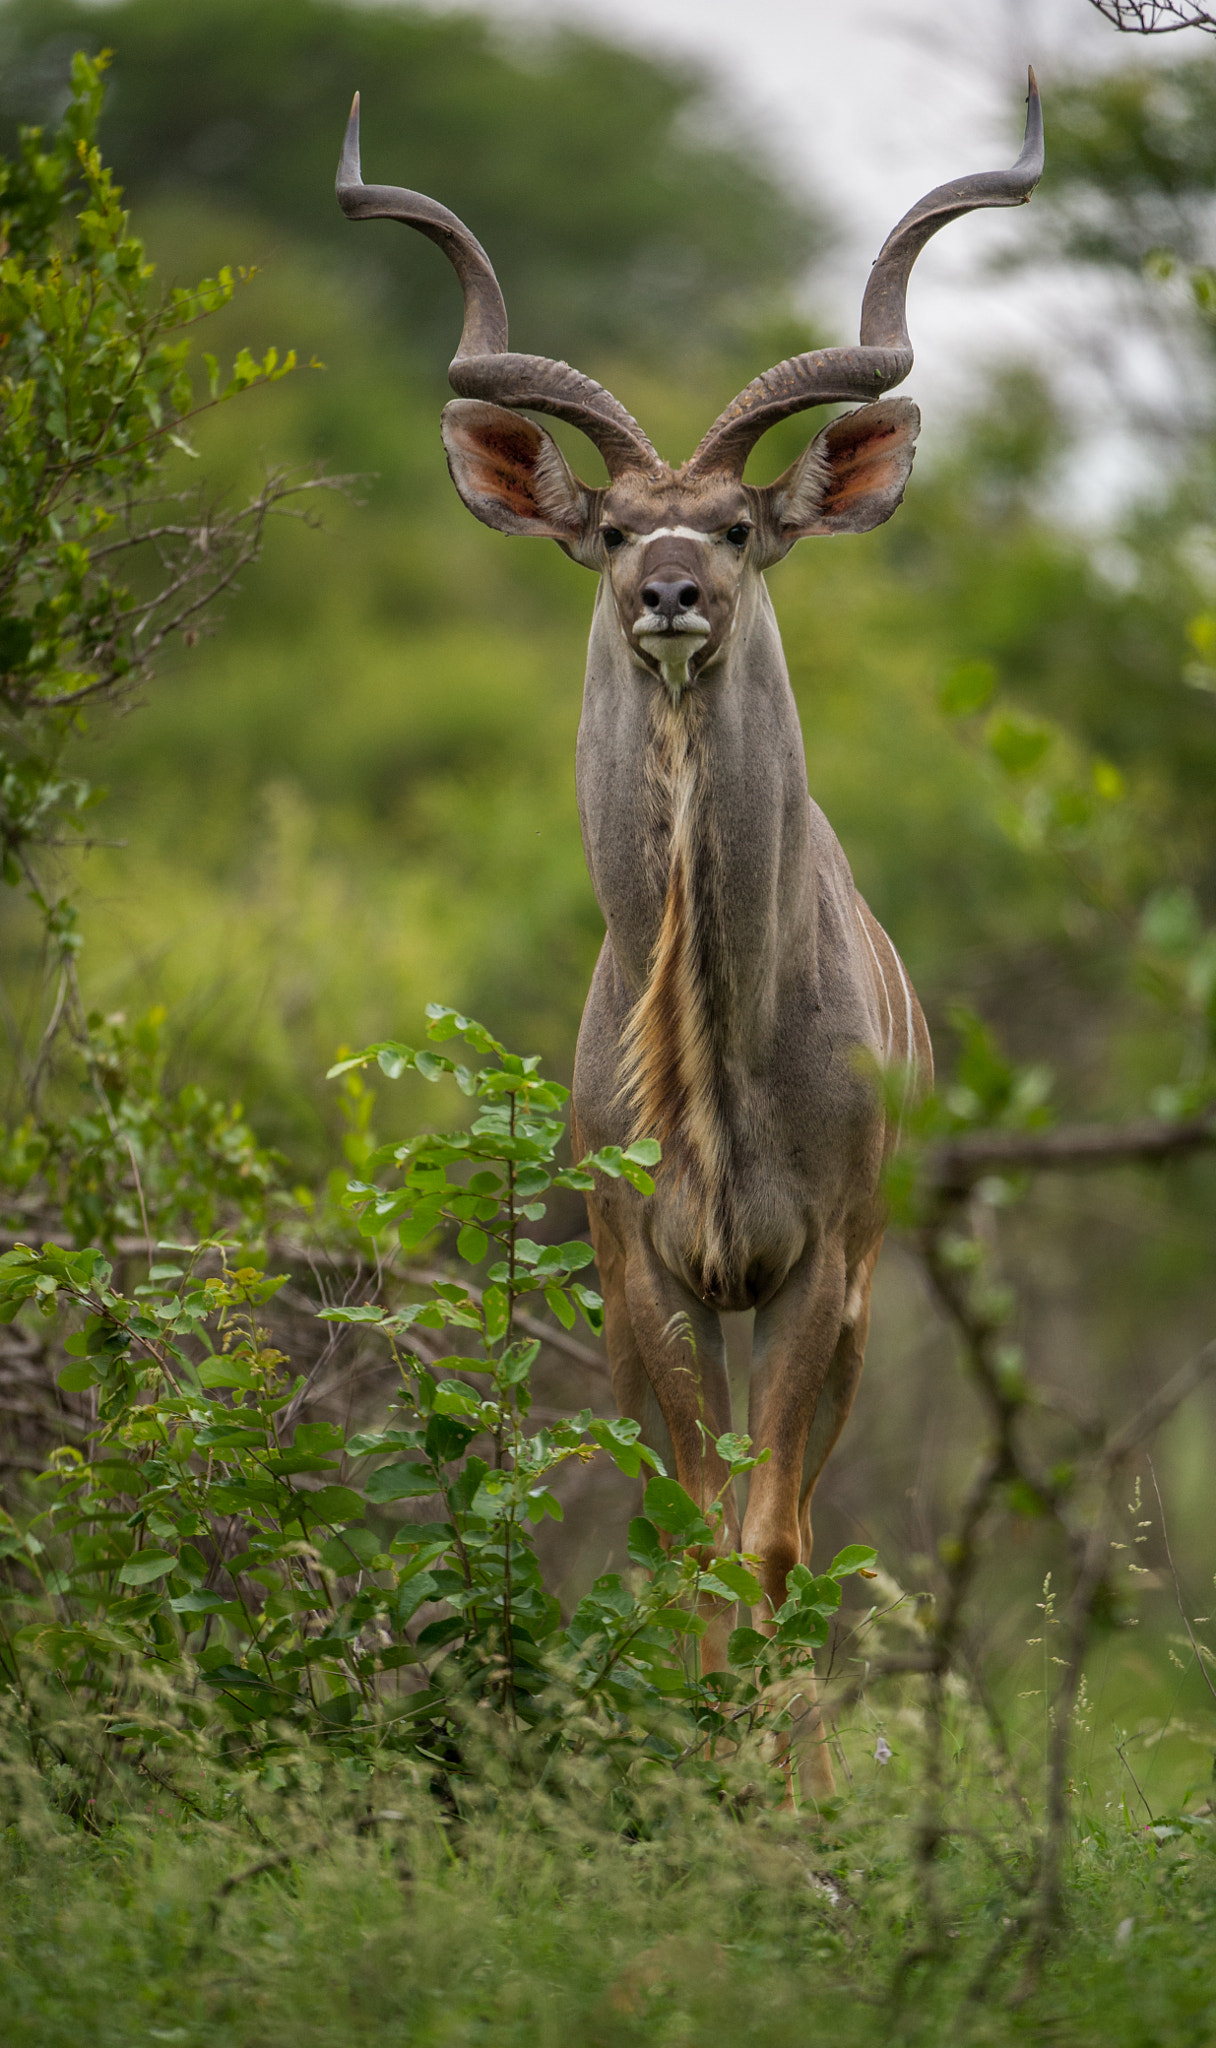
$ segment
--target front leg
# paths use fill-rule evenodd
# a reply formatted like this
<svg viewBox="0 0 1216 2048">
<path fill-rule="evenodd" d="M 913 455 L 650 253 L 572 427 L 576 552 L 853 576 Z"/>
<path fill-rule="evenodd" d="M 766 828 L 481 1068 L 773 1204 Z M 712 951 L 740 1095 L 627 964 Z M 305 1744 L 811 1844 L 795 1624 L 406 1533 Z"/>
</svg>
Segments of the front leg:
<svg viewBox="0 0 1216 2048">
<path fill-rule="evenodd" d="M 820 1400 L 841 1337 L 846 1297 L 846 1265 L 843 1243 L 833 1237 L 808 1250 L 770 1303 L 756 1312 L 749 1422 L 754 1451 L 769 1451 L 769 1459 L 751 1472 L 742 1547 L 759 1561 L 759 1574 L 770 1613 L 785 1601 L 787 1572 L 802 1558 L 801 1516 L 806 1456 Z"/>
<path fill-rule="evenodd" d="M 749 1422 L 755 1451 L 769 1450 L 769 1460 L 752 1471 L 741 1548 L 756 1561 L 765 1599 L 754 1613 L 755 1626 L 771 1634 L 774 1614 L 785 1600 L 789 1569 L 810 1558 L 810 1496 L 817 1475 L 846 1418 L 859 1375 L 865 1323 L 857 1343 L 856 1304 L 849 1289 L 850 1322 L 846 1323 L 846 1261 L 842 1243 L 831 1239 L 804 1255 L 775 1298 L 756 1315 Z M 835 1787 L 812 1671 L 778 1688 L 794 1720 L 792 1740 L 782 1744 L 782 1764 L 789 1774 L 793 1749 L 805 1786 L 817 1797 L 829 1796 Z M 864 1286 L 866 1315 L 872 1258 L 854 1278 Z"/>
<path fill-rule="evenodd" d="M 716 1439 L 733 1426 L 724 1344 L 718 1316 L 671 1274 L 639 1233 L 625 1248 L 590 1199 L 588 1207 L 605 1307 L 605 1334 L 615 1395 L 620 1411 L 639 1421 L 644 1441 L 654 1450 L 705 1515 L 719 1501 L 725 1510 L 719 1525 L 718 1547 L 724 1551 L 739 1548 L 740 1530 L 734 1489 L 728 1470 L 715 1448 Z M 701 1640 L 702 1671 L 724 1668 L 734 1609 L 709 1598 L 701 1604 L 708 1628 Z"/>
</svg>

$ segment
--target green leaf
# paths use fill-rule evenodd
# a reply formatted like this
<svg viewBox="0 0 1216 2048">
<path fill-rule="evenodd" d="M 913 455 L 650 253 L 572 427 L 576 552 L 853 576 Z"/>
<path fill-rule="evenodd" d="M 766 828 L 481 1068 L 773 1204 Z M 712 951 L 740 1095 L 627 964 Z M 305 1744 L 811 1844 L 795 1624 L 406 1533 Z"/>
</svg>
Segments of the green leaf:
<svg viewBox="0 0 1216 2048">
<path fill-rule="evenodd" d="M 938 685 L 937 699 L 940 710 L 948 717 L 959 718 L 973 715 L 989 703 L 997 687 L 997 673 L 993 663 L 983 660 L 972 660 L 956 665 L 943 675 Z"/>
<path fill-rule="evenodd" d="M 329 1539 L 320 1551 L 321 1562 L 329 1569 L 341 1575 L 349 1575 L 368 1565 L 382 1548 L 378 1534 L 365 1526 L 354 1526 L 345 1529 Z"/>
<path fill-rule="evenodd" d="M 628 1554 L 633 1561 L 653 1572 L 660 1570 L 667 1560 L 658 1532 L 653 1522 L 644 1517 L 635 1517 L 629 1523 L 627 1544 Z"/>
<path fill-rule="evenodd" d="M 583 1240 L 573 1240 L 555 1248 L 560 1265 L 567 1271 L 577 1271 L 592 1264 L 595 1259 L 594 1246 Z"/>
<path fill-rule="evenodd" d="M 1016 778 L 1028 775 L 1038 766 L 1054 742 L 1054 734 L 1050 727 L 1007 714 L 995 717 L 989 725 L 986 737 L 988 748 L 1009 775 Z"/>
<path fill-rule="evenodd" d="M 219 1611 L 229 1604 L 218 1593 L 198 1588 L 170 1600 L 169 1605 L 172 1611 L 186 1616 L 205 1614 Z"/>
<path fill-rule="evenodd" d="M 470 1264 L 477 1265 L 485 1258 L 489 1241 L 486 1233 L 472 1224 L 465 1224 L 458 1234 L 457 1245 L 458 1254 Z"/>
<path fill-rule="evenodd" d="M 714 1562 L 710 1576 L 724 1587 L 729 1596 L 752 1605 L 758 1604 L 763 1597 L 763 1590 L 759 1581 L 748 1568 L 736 1560 L 721 1559 Z"/>
<path fill-rule="evenodd" d="M 325 1485 L 314 1489 L 300 1489 L 292 1494 L 291 1511 L 292 1516 L 331 1523 L 357 1516 L 363 1512 L 364 1502 L 362 1497 L 350 1487 L 339 1485 Z"/>
<path fill-rule="evenodd" d="M 651 1168 L 661 1162 L 662 1148 L 658 1140 L 651 1138 L 642 1138 L 631 1143 L 622 1156 L 625 1160 Z"/>
<path fill-rule="evenodd" d="M 675 1479 L 659 1476 L 650 1480 L 645 1490 L 644 1503 L 646 1515 L 661 1529 L 674 1536 L 684 1545 L 712 1540 L 712 1531 L 694 1502 Z"/>
<path fill-rule="evenodd" d="M 436 1389 L 433 1402 L 434 1412 L 442 1416 L 457 1416 L 476 1414 L 480 1409 L 483 1397 L 460 1381 L 449 1380 L 441 1383 Z"/>
<path fill-rule="evenodd" d="M 501 1286 L 491 1286 L 485 1290 L 482 1303 L 487 1342 L 494 1343 L 500 1340 L 506 1333 L 508 1314 L 507 1294 Z"/>
<path fill-rule="evenodd" d="M 630 1478 L 638 1476 L 644 1463 L 663 1475 L 662 1463 L 657 1454 L 640 1441 L 640 1426 L 632 1417 L 596 1418 L 588 1424 L 588 1433 L 594 1442 L 609 1455 L 622 1473 Z"/>
<path fill-rule="evenodd" d="M 604 1307 L 602 1297 L 596 1292 L 576 1282 L 568 1290 L 570 1295 L 578 1304 L 590 1328 L 597 1334 L 602 1334 L 604 1322 Z"/>
<path fill-rule="evenodd" d="M 420 1607 L 437 1596 L 438 1588 L 437 1581 L 430 1572 L 422 1571 L 401 1586 L 392 1605 L 392 1614 L 398 1628 L 403 1630 Z"/>
<path fill-rule="evenodd" d="M 540 1351 L 540 1340 L 520 1340 L 505 1349 L 499 1361 L 497 1377 L 505 1385 L 519 1385 L 526 1381 Z"/>
<path fill-rule="evenodd" d="M 838 1552 L 826 1569 L 826 1575 L 833 1579 L 838 1580 L 861 1571 L 873 1570 L 877 1562 L 877 1553 L 871 1547 L 864 1545 L 851 1545 Z"/>
<path fill-rule="evenodd" d="M 654 1180 L 646 1170 L 626 1156 L 623 1161 L 621 1170 L 624 1176 L 635 1189 L 647 1198 L 654 1193 Z"/>
<path fill-rule="evenodd" d="M 741 1626 L 732 1631 L 728 1639 L 727 1654 L 729 1662 L 736 1667 L 749 1668 L 762 1661 L 771 1648 L 771 1642 L 769 1638 L 751 1626 Z"/>
<path fill-rule="evenodd" d="M 145 1549 L 132 1556 L 122 1567 L 118 1575 L 119 1583 L 127 1585 L 142 1585 L 162 1577 L 177 1567 L 179 1561 L 176 1556 L 161 1550 Z"/>
<path fill-rule="evenodd" d="M 557 1320 L 568 1330 L 573 1328 L 576 1321 L 577 1313 L 575 1308 L 564 1289 L 554 1282 L 550 1282 L 544 1289 L 546 1302 Z"/>
<path fill-rule="evenodd" d="M 201 1385 L 206 1388 L 235 1388 L 248 1389 L 253 1387 L 253 1370 L 249 1361 L 229 1355 L 225 1355 L 203 1361 L 198 1368 L 198 1374 Z"/>
<path fill-rule="evenodd" d="M 364 1487 L 365 1498 L 377 1504 L 398 1500 L 426 1497 L 439 1491 L 435 1475 L 426 1467 L 416 1462 L 402 1461 L 380 1467 L 370 1475 Z"/>
<path fill-rule="evenodd" d="M 99 1370 L 104 1370 L 104 1362 L 100 1359 L 75 1362 L 61 1369 L 58 1375 L 58 1384 L 66 1391 L 82 1391 L 93 1385 L 99 1377 Z"/>
<path fill-rule="evenodd" d="M 431 1003 L 425 1007 L 429 1022 L 427 1036 L 441 1042 L 453 1036 L 463 1037 L 475 1050 L 485 1055 L 504 1054 L 505 1048 L 479 1023 L 444 1005 Z"/>
</svg>

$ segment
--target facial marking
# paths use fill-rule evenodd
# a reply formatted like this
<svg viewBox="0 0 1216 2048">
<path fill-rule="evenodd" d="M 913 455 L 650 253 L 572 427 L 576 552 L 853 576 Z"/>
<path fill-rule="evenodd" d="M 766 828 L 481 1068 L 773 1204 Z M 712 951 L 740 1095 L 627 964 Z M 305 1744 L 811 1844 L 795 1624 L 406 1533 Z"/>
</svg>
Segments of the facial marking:
<svg viewBox="0 0 1216 2048">
<path fill-rule="evenodd" d="M 631 534 L 630 538 L 640 542 L 647 543 L 662 538 L 686 539 L 702 543 L 708 542 L 715 537 L 706 531 L 683 526 L 673 526 L 652 530 L 645 533 Z"/>
<path fill-rule="evenodd" d="M 637 504 L 604 504 L 602 526 L 605 569 L 621 629 L 633 650 L 662 679 L 668 699 L 676 706 L 707 665 L 713 664 L 736 620 L 740 577 L 751 557 L 745 543 L 753 528 L 748 506 L 731 497 L 700 508 L 708 522 L 699 528 L 679 520 L 679 507 L 663 508 L 672 523 L 648 529 L 636 522 L 663 512 Z"/>
</svg>

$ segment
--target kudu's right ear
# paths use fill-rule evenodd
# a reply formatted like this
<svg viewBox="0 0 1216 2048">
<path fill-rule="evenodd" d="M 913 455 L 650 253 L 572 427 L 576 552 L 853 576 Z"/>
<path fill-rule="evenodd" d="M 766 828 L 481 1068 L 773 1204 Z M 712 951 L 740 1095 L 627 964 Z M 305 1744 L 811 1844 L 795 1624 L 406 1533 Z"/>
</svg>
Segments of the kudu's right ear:
<svg viewBox="0 0 1216 2048">
<path fill-rule="evenodd" d="M 504 533 L 553 538 L 577 558 L 589 524 L 593 493 L 575 477 L 553 439 L 530 421 L 504 408 L 477 400 L 454 400 L 445 407 L 442 417 L 442 435 L 450 473 L 463 502 L 482 522 Z"/>
</svg>

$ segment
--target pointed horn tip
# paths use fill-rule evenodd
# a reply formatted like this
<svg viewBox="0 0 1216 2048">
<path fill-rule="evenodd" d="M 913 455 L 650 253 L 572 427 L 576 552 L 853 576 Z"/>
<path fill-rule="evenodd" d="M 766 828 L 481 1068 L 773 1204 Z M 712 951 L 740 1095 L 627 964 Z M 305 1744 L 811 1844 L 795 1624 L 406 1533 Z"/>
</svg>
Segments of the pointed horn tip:
<svg viewBox="0 0 1216 2048">
<path fill-rule="evenodd" d="M 360 93 L 355 91 L 344 136 L 336 180 L 336 190 L 340 200 L 344 191 L 362 185 L 360 146 Z"/>
<path fill-rule="evenodd" d="M 1021 161 L 1028 171 L 1034 170 L 1036 185 L 1044 167 L 1044 147 L 1042 107 L 1033 66 L 1028 65 L 1025 134 Z"/>
</svg>

